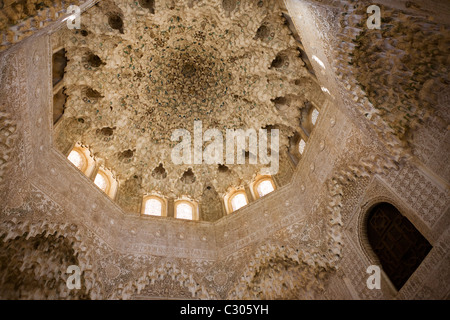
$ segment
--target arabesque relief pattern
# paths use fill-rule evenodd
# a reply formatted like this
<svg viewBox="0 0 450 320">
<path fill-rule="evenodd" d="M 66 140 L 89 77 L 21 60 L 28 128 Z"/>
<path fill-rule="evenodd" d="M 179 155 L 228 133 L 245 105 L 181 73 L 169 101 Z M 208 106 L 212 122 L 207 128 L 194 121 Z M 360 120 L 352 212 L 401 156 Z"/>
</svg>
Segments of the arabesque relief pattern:
<svg viewBox="0 0 450 320">
<path fill-rule="evenodd" d="M 290 182 L 264 198 L 258 200 L 233 215 L 226 216 L 213 223 L 179 221 L 172 218 L 146 218 L 130 215 L 98 190 L 57 151 L 58 140 L 52 140 L 51 85 L 50 61 L 52 48 L 48 37 L 25 40 L 7 51 L 8 56 L 0 56 L 1 83 L 0 93 L 7 98 L 1 107 L 2 143 L 9 147 L 2 151 L 2 184 L 8 186 L 0 189 L 1 206 L 0 213 L 0 267 L 8 275 L 1 278 L 1 298 L 43 299 L 60 298 L 85 299 L 176 298 L 209 299 L 321 299 L 448 298 L 448 189 L 409 160 L 411 155 L 394 131 L 383 131 L 390 119 L 384 120 L 374 112 L 373 118 L 361 123 L 349 117 L 347 107 L 364 112 L 372 109 L 360 109 L 359 98 L 366 96 L 358 91 L 352 99 L 346 89 L 339 99 L 325 101 L 316 129 L 310 135 L 305 155 L 293 172 Z M 365 284 L 367 263 L 373 263 L 363 250 L 359 238 L 358 221 L 365 203 L 377 197 L 403 203 L 402 208 L 434 246 L 429 255 L 401 292 L 369 291 Z M 64 286 L 68 264 L 77 264 L 83 272 L 82 290 L 76 292 L 70 291 Z M 23 281 L 19 291 L 9 290 L 16 281 Z M 348 75 L 345 80 L 356 84 L 355 77 Z"/>
</svg>

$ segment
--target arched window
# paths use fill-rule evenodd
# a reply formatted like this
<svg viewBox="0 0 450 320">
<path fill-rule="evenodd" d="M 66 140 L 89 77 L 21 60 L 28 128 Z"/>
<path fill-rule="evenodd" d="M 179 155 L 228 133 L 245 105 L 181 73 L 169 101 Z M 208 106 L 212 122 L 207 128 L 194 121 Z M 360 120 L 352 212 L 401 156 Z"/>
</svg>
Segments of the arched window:
<svg viewBox="0 0 450 320">
<path fill-rule="evenodd" d="M 167 199 L 162 196 L 158 194 L 154 194 L 150 195 L 147 195 L 143 197 L 141 212 L 143 215 L 152 216 L 167 216 Z"/>
<path fill-rule="evenodd" d="M 311 114 L 311 122 L 313 126 L 316 124 L 319 114 L 319 111 L 318 110 L 314 108 Z"/>
<path fill-rule="evenodd" d="M 159 200 L 152 198 L 154 199 L 148 199 L 145 203 L 145 207 L 144 214 L 148 215 L 161 216 L 162 216 L 162 202 Z"/>
<path fill-rule="evenodd" d="M 275 190 L 275 185 L 270 175 L 258 175 L 250 186 L 250 188 L 252 192 L 255 199 L 260 198 L 270 193 Z"/>
<path fill-rule="evenodd" d="M 262 197 L 266 195 L 275 190 L 273 184 L 270 180 L 264 180 L 258 184 L 257 189 L 256 187 L 259 197 Z"/>
<path fill-rule="evenodd" d="M 192 206 L 186 203 L 180 203 L 176 208 L 176 217 L 179 219 L 183 219 L 192 220 L 193 218 L 193 210 Z"/>
<path fill-rule="evenodd" d="M 198 206 L 194 202 L 186 200 L 179 200 L 175 202 L 175 218 L 179 219 L 192 220 L 198 220 Z"/>
<path fill-rule="evenodd" d="M 146 196 L 144 199 L 143 211 L 141 212 L 145 215 L 158 216 L 166 216 L 166 202 L 162 198 L 155 196 Z"/>
<path fill-rule="evenodd" d="M 81 145 L 82 144 L 77 142 L 67 157 L 70 162 L 74 165 L 82 172 L 87 176 L 90 177 L 94 171 L 95 167 L 95 161 L 91 154 L 90 150 L 86 147 Z"/>
<path fill-rule="evenodd" d="M 298 145 L 298 149 L 301 156 L 304 152 L 306 146 L 306 142 L 302 139 L 301 138 Z"/>
<path fill-rule="evenodd" d="M 367 230 L 369 243 L 379 259 L 383 269 L 397 290 L 401 288 L 421 263 L 431 249 L 431 245 L 406 217 L 405 217 L 392 205 L 388 203 L 380 203 L 370 211 L 367 222 Z"/>
<path fill-rule="evenodd" d="M 98 171 L 95 177 L 94 182 L 95 185 L 109 196 L 109 197 L 114 198 L 118 187 L 118 183 L 116 179 L 114 178 L 113 173 L 109 170 L 105 168 L 101 167 Z"/>
<path fill-rule="evenodd" d="M 234 211 L 235 211 L 246 205 L 247 205 L 247 200 L 244 194 L 240 193 L 232 197 L 231 202 L 233 210 Z"/>
<path fill-rule="evenodd" d="M 229 197 L 228 201 L 229 213 L 233 212 L 247 205 L 248 204 L 248 200 L 244 190 L 242 190 L 236 192 Z"/>
<path fill-rule="evenodd" d="M 109 184 L 108 178 L 104 172 L 100 171 L 99 171 L 96 176 L 94 182 L 100 189 L 106 193 L 108 193 L 110 185 Z"/>
<path fill-rule="evenodd" d="M 84 171 L 84 169 L 87 163 L 85 162 L 87 162 L 84 155 L 79 151 L 75 149 L 71 151 L 68 157 L 69 161 L 77 167 L 80 171 Z"/>
<path fill-rule="evenodd" d="M 223 197 L 226 212 L 229 214 L 245 206 L 249 203 L 245 189 L 242 187 L 238 187 L 240 188 L 231 188 L 228 193 Z"/>
</svg>

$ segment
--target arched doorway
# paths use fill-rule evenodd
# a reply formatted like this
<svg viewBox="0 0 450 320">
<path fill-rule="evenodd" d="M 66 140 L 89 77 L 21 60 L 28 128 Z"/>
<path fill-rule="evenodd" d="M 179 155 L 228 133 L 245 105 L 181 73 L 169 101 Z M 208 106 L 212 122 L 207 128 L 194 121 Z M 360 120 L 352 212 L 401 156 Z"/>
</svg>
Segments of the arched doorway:
<svg viewBox="0 0 450 320">
<path fill-rule="evenodd" d="M 405 217 L 392 205 L 388 203 L 380 203 L 371 209 L 367 222 L 367 228 L 369 243 L 379 259 L 383 269 L 397 290 L 401 288 L 421 263 L 431 249 L 431 245 L 406 217 Z"/>
</svg>

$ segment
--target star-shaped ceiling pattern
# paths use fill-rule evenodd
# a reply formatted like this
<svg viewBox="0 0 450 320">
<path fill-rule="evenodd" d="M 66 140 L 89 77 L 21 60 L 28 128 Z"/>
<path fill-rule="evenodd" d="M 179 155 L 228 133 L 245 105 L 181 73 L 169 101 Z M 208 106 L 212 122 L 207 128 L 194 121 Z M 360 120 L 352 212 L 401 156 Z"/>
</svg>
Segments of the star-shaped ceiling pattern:
<svg viewBox="0 0 450 320">
<path fill-rule="evenodd" d="M 225 139 L 226 129 L 255 129 L 276 127 L 280 129 L 280 154 L 288 149 L 288 139 L 299 127 L 302 108 L 309 92 L 318 90 L 299 55 L 298 44 L 290 31 L 278 1 L 145 1 L 137 2 L 118 0 L 100 2 L 81 16 L 82 30 L 61 30 L 68 61 L 64 82 L 67 99 L 62 127 L 57 134 L 68 136 L 89 146 L 121 180 L 122 195 L 128 192 L 141 193 L 156 190 L 171 196 L 189 195 L 197 199 L 201 198 L 206 187 L 223 194 L 230 187 L 249 182 L 264 165 L 175 165 L 171 159 L 171 151 L 177 143 L 170 140 L 173 130 L 186 129 L 193 134 L 194 121 L 201 119 L 204 131 L 211 128 L 222 130 Z M 281 155 L 281 167 L 286 159 Z M 79 131 L 80 121 L 84 129 Z"/>
</svg>

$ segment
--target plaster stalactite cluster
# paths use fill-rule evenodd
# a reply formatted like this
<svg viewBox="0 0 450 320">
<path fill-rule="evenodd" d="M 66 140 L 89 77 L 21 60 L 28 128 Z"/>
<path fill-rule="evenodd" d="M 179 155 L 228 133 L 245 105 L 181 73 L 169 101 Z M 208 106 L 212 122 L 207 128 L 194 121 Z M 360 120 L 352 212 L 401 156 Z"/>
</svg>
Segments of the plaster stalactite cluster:
<svg viewBox="0 0 450 320">
<path fill-rule="evenodd" d="M 223 213 L 222 212 L 222 202 L 220 197 L 216 190 L 212 186 L 207 186 L 203 193 L 201 206 L 202 220 L 207 221 L 215 221 L 222 217 Z"/>
<path fill-rule="evenodd" d="M 450 90 L 450 80 L 448 75 L 450 68 L 450 59 L 448 55 L 450 48 L 450 30 L 445 27 L 429 21 L 419 16 L 413 16 L 399 10 L 389 9 L 381 6 L 383 13 L 381 31 L 363 29 L 352 42 L 354 47 L 351 64 L 361 72 L 356 73 L 356 78 L 362 88 L 366 93 L 369 100 L 377 110 L 379 114 L 405 143 L 411 143 L 412 134 L 427 118 L 435 113 L 438 102 L 438 92 Z M 354 13 L 363 17 L 362 10 L 367 8 L 361 4 Z M 356 26 L 360 27 L 365 23 L 365 19 L 361 19 Z"/>
<path fill-rule="evenodd" d="M 363 124 L 369 124 L 372 129 L 377 133 L 378 139 L 384 143 L 386 147 L 385 157 L 391 162 L 396 162 L 401 158 L 406 156 L 407 151 L 404 148 L 405 144 L 396 136 L 393 128 L 379 116 L 378 112 L 367 98 L 366 94 L 359 85 L 354 75 L 359 72 L 351 63 L 353 56 L 353 51 L 355 47 L 354 42 L 359 33 L 363 31 L 361 23 L 363 17 L 359 14 L 362 9 L 366 10 L 368 5 L 364 3 L 357 4 L 351 1 L 345 0 L 340 0 L 327 3 L 330 14 L 331 24 L 326 24 L 328 28 L 338 28 L 332 33 L 336 36 L 326 40 L 339 50 L 332 50 L 334 58 L 329 61 L 335 73 L 338 81 L 338 85 L 344 94 L 344 99 L 347 105 L 353 105 L 352 111 L 356 110 L 365 117 Z"/>
<path fill-rule="evenodd" d="M 140 294 L 152 292 L 158 294 L 158 297 L 173 298 L 196 299 L 213 299 L 218 298 L 215 294 L 211 293 L 203 286 L 198 284 L 193 275 L 184 271 L 182 267 L 173 262 L 168 261 L 156 267 L 154 267 L 136 280 L 120 288 L 111 299 L 129 299 L 140 295 Z M 160 287 L 161 291 L 157 289 L 159 283 L 163 283 L 163 287 Z M 172 285 L 167 285 L 168 283 L 172 283 Z"/>
<path fill-rule="evenodd" d="M 312 258 L 307 264 L 308 256 L 296 249 L 280 245 L 268 244 L 260 247 L 246 266 L 238 282 L 235 287 L 231 289 L 227 298 L 232 299 L 260 299 L 264 300 L 283 299 L 309 299 L 314 298 L 314 295 L 323 291 L 326 278 L 333 271 L 325 265 L 321 266 L 315 266 Z"/>
<path fill-rule="evenodd" d="M 332 261 L 339 264 L 342 254 L 342 246 L 343 240 L 341 235 L 342 221 L 342 212 L 343 190 L 346 185 L 352 185 L 357 179 L 365 177 L 372 177 L 377 174 L 383 174 L 392 169 L 397 170 L 399 161 L 403 158 L 408 157 L 404 150 L 404 145 L 395 134 L 395 130 L 387 123 L 383 120 L 378 111 L 374 109 L 370 101 L 366 98 L 366 94 L 359 88 L 353 74 L 360 74 L 355 71 L 351 61 L 353 56 L 352 51 L 355 47 L 352 42 L 358 33 L 362 31 L 361 24 L 358 29 L 354 26 L 355 17 L 363 17 L 356 14 L 357 8 L 366 10 L 367 6 L 364 4 L 355 5 L 348 1 L 339 1 L 339 8 L 344 7 L 348 12 L 344 15 L 340 22 L 342 29 L 338 34 L 338 42 L 342 52 L 333 63 L 339 79 L 344 80 L 342 85 L 348 93 L 353 96 L 353 102 L 364 115 L 370 119 L 382 142 L 386 145 L 389 151 L 385 150 L 379 150 L 379 153 L 362 154 L 357 160 L 351 161 L 349 165 L 340 166 L 341 169 L 336 172 L 327 182 L 328 193 L 326 210 L 329 215 L 330 223 L 331 227 L 327 229 L 327 234 L 330 240 L 329 244 Z M 366 21 L 362 19 L 357 21 Z"/>
<path fill-rule="evenodd" d="M 326 211 L 329 213 L 329 219 L 330 228 L 326 229 L 330 241 L 328 244 L 333 257 L 331 260 L 338 264 L 342 255 L 342 248 L 343 240 L 341 234 L 341 229 L 343 225 L 343 204 L 344 188 L 357 184 L 360 179 L 372 178 L 376 175 L 384 175 L 391 171 L 395 171 L 399 169 L 399 164 L 385 156 L 379 146 L 370 146 L 369 148 L 356 152 L 350 157 L 346 156 L 344 162 L 349 164 L 339 166 L 341 169 L 334 173 L 331 178 L 327 181 L 327 186 L 328 190 Z M 379 151 L 366 155 L 367 150 L 375 150 Z M 354 146 L 362 142 L 354 142 Z"/>
<path fill-rule="evenodd" d="M 337 45 L 342 51 L 333 64 L 344 91 L 348 92 L 355 105 L 365 117 L 369 119 L 386 149 L 369 155 L 363 155 L 356 161 L 338 171 L 328 181 L 328 203 L 327 210 L 331 215 L 332 227 L 328 232 L 338 260 L 340 256 L 342 239 L 337 231 L 343 223 L 341 219 L 343 187 L 356 182 L 360 177 L 372 177 L 377 174 L 385 174 L 391 170 L 398 170 L 399 164 L 412 156 L 406 148 L 411 138 L 410 129 L 418 124 L 417 120 L 426 118 L 433 110 L 433 105 L 429 99 L 437 100 L 437 96 L 421 90 L 430 90 L 433 81 L 442 88 L 448 88 L 448 75 L 445 71 L 448 64 L 446 58 L 448 31 L 420 18 L 411 16 L 392 9 L 383 11 L 384 18 L 383 23 L 392 22 L 396 27 L 389 24 L 382 37 L 377 37 L 378 33 L 364 28 L 366 20 L 365 10 L 372 3 L 362 2 L 356 4 L 350 1 L 343 0 L 333 4 L 339 11 L 346 10 L 340 21 L 341 30 L 337 34 Z M 440 69 L 429 75 L 428 89 L 417 86 L 409 87 L 401 93 L 405 86 L 392 86 L 400 79 L 407 81 L 412 73 L 421 79 L 423 85 L 427 76 L 424 66 Z M 380 109 L 380 103 L 370 100 L 370 93 L 381 99 L 402 97 L 400 103 L 404 106 L 385 112 Z M 385 68 L 390 58 L 400 51 L 404 53 L 394 75 L 387 77 L 384 73 L 392 74 L 392 69 Z M 426 36 L 422 32 L 418 35 L 413 34 L 416 29 L 425 30 L 431 37 L 427 38 L 428 47 L 422 47 L 422 40 Z M 427 109 L 424 113 L 420 114 L 422 102 L 420 99 L 425 97 Z M 409 91 L 408 102 L 401 94 Z M 393 30 L 399 31 L 401 36 L 399 40 Z M 369 89 L 369 83 L 361 85 L 365 80 L 375 87 Z M 418 23 L 412 30 L 405 27 Z M 411 53 L 416 53 L 415 60 L 410 57 Z M 367 72 L 359 72 L 362 65 Z M 374 77 L 374 72 L 381 77 Z M 385 83 L 390 78 L 391 84 Z M 432 48 L 430 53 L 427 48 Z"/>
<path fill-rule="evenodd" d="M 385 154 L 394 161 L 410 156 L 409 144 L 411 143 L 413 132 L 429 116 L 434 113 L 434 109 L 437 99 L 435 92 L 448 89 L 449 82 L 448 75 L 448 41 L 450 34 L 446 26 L 436 24 L 422 17 L 412 15 L 397 9 L 382 7 L 383 12 L 381 30 L 370 30 L 366 28 L 367 15 L 366 10 L 371 3 L 367 1 L 356 3 L 346 0 L 340 0 L 332 5 L 340 12 L 344 11 L 339 22 L 340 28 L 335 41 L 341 52 L 332 63 L 341 85 L 364 116 L 369 119 L 372 126 L 389 151 Z M 398 81 L 402 81 L 398 86 L 394 86 Z M 385 68 L 389 64 L 393 68 Z M 366 72 L 359 72 L 362 68 Z"/>
<path fill-rule="evenodd" d="M 436 106 L 439 102 L 436 93 L 441 90 L 448 91 L 448 41 L 450 34 L 446 27 L 435 24 L 420 17 L 410 15 L 400 11 L 383 7 L 383 14 L 381 34 L 376 30 L 367 30 L 364 26 L 366 22 L 366 10 L 369 2 L 354 4 L 348 1 L 340 1 L 348 11 L 340 22 L 342 29 L 340 33 L 340 47 L 350 55 L 337 60 L 336 69 L 339 79 L 344 79 L 346 73 L 348 81 L 346 89 L 355 97 L 355 101 L 365 115 L 370 119 L 379 135 L 389 151 L 367 156 L 334 177 L 329 181 L 330 199 L 329 209 L 333 212 L 340 211 L 340 201 L 342 197 L 342 186 L 360 177 L 370 177 L 376 174 L 386 174 L 391 170 L 398 170 L 399 163 L 411 158 L 409 148 L 415 130 L 423 124 L 425 119 L 436 112 Z M 391 68 L 386 68 L 386 65 L 396 64 Z M 368 98 L 359 99 L 361 95 Z M 362 68 L 366 72 L 359 72 Z"/>
<path fill-rule="evenodd" d="M 349 163 L 342 166 L 326 181 L 328 190 L 326 211 L 329 216 L 331 227 L 326 230 L 329 237 L 331 259 L 339 264 L 342 254 L 342 246 L 343 240 L 341 235 L 343 207 L 342 208 L 343 190 L 347 185 L 353 185 L 358 178 L 371 177 L 377 174 L 383 174 L 393 169 L 397 170 L 400 161 L 410 158 L 410 154 L 405 150 L 405 143 L 400 140 L 391 124 L 379 115 L 379 110 L 375 109 L 360 86 L 355 75 L 368 74 L 367 79 L 371 78 L 370 73 L 360 73 L 352 62 L 354 56 L 355 44 L 357 37 L 364 29 L 363 25 L 366 20 L 364 12 L 370 4 L 364 3 L 356 3 L 345 0 L 341 0 L 330 3 L 330 10 L 334 10 L 335 14 L 342 12 L 340 20 L 334 22 L 339 24 L 334 41 L 339 50 L 333 52 L 337 53 L 335 59 L 330 61 L 339 81 L 339 85 L 348 98 L 348 105 L 351 105 L 369 120 L 368 122 L 378 135 L 378 140 L 385 145 L 386 149 L 377 149 L 378 153 L 370 152 L 368 156 L 364 153 L 352 160 L 343 162 Z M 368 42 L 368 47 L 372 43 Z"/>
<path fill-rule="evenodd" d="M 83 273 L 84 282 L 83 285 L 83 290 L 80 294 L 79 298 L 84 298 L 89 297 L 93 299 L 101 298 L 100 289 L 96 284 L 99 278 L 92 269 L 92 263 L 95 261 L 92 259 L 93 251 L 92 244 L 85 243 L 83 239 L 88 239 L 80 231 L 77 225 L 68 223 L 60 223 L 54 220 L 50 221 L 44 218 L 37 220 L 24 220 L 19 217 L 27 212 L 29 217 L 33 211 L 44 212 L 48 215 L 61 215 L 60 208 L 56 207 L 39 193 L 33 192 L 34 198 L 27 201 L 20 207 L 16 209 L 8 209 L 2 212 L 3 218 L 0 227 L 0 236 L 3 248 L 7 251 L 9 247 L 20 246 L 35 241 L 37 244 L 44 243 L 44 255 L 54 254 L 53 250 L 47 251 L 49 247 L 54 246 L 54 242 L 51 239 L 63 239 L 65 247 L 69 246 L 70 254 L 67 258 L 72 260 L 64 262 L 60 259 L 55 261 L 53 265 L 50 263 L 45 265 L 50 257 L 43 257 L 36 254 L 30 249 L 30 256 L 28 262 L 33 270 L 36 265 L 41 265 L 45 267 L 34 270 L 43 274 L 53 272 L 56 279 L 47 281 L 54 281 L 58 282 L 62 278 L 66 278 L 64 274 L 68 266 L 73 264 L 79 266 Z M 57 288 L 51 288 L 60 291 L 47 293 L 38 291 L 43 287 L 36 284 L 37 296 L 21 297 L 14 297 L 15 299 L 19 298 L 26 299 L 54 299 L 60 296 L 65 296 L 68 298 L 75 294 L 62 289 L 62 284 Z M 5 296 L 10 293 L 5 292 L 1 294 L 3 298 L 14 298 Z M 7 285 L 8 279 L 4 278 L 2 284 Z M 8 268 L 12 265 L 4 264 L 4 268 Z M 25 288 L 21 287 L 21 290 L 27 291 Z M 46 242 L 49 237 L 51 238 L 47 244 Z M 65 281 L 63 286 L 67 289 Z M 4 218 L 9 216 L 9 220 Z M 65 256 L 68 254 L 60 253 Z M 43 240 L 35 240 L 40 238 Z"/>
<path fill-rule="evenodd" d="M 154 14 L 138 3 L 121 1 L 103 1 L 82 15 L 83 25 L 81 32 L 63 30 L 59 36 L 66 40 L 64 44 L 68 61 L 64 81 L 68 97 L 62 121 L 56 131 L 56 141 L 81 141 L 92 148 L 97 156 L 105 159 L 105 165 L 113 169 L 121 181 L 121 198 L 126 208 L 136 207 L 126 197 L 156 190 L 168 196 L 177 197 L 185 194 L 203 202 L 205 187 L 212 187 L 221 196 L 230 187 L 248 183 L 265 164 L 230 165 L 227 172 L 220 172 L 218 165 L 173 165 L 171 153 L 177 142 L 171 141 L 171 134 L 178 129 L 187 129 L 194 139 L 194 121 L 201 120 L 204 134 L 207 129 L 219 129 L 225 138 L 227 129 L 255 129 L 258 134 L 260 128 L 272 127 L 280 129 L 280 153 L 287 152 L 288 140 L 299 128 L 302 109 L 308 99 L 320 92 L 318 85 L 313 82 L 300 57 L 296 43 L 282 15 L 282 10 L 277 1 L 252 2 L 248 1 L 227 3 L 220 1 L 178 2 L 172 7 L 164 2 L 155 2 Z M 282 173 L 290 166 L 288 158 L 282 155 L 280 165 Z M 167 175 L 155 179 L 154 171 L 162 165 Z M 188 182 L 181 177 L 191 169 L 196 179 Z M 85 88 L 99 93 L 95 100 L 85 96 Z"/>
<path fill-rule="evenodd" d="M 75 253 L 68 240 L 62 236 L 49 235 L 44 233 L 31 237 L 26 234 L 8 240 L 0 239 L 0 271 L 1 277 L 0 296 L 4 299 L 84 299 L 88 298 L 85 287 L 78 290 L 69 291 L 64 280 L 64 266 L 77 265 L 78 263 Z"/>
</svg>

